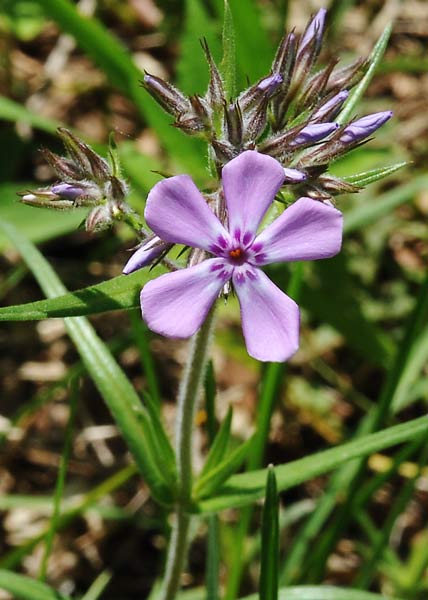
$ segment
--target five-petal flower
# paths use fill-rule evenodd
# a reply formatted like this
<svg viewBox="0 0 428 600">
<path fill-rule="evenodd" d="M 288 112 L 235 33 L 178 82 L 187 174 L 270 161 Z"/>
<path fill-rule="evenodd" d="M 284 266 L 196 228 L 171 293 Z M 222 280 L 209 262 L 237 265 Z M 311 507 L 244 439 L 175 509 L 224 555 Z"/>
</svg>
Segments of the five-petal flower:
<svg viewBox="0 0 428 600">
<path fill-rule="evenodd" d="M 227 281 L 231 280 L 240 303 L 243 331 L 249 355 L 263 361 L 285 361 L 297 350 L 299 341 L 299 310 L 297 304 L 277 287 L 262 270 L 262 266 L 272 263 L 329 258 L 339 252 L 342 239 L 342 213 L 333 207 L 308 198 L 300 198 L 259 234 L 257 229 L 285 179 L 284 169 L 276 159 L 253 151 L 246 151 L 225 165 L 222 172 L 223 191 L 228 215 L 228 227 L 224 226 L 210 208 L 190 177 L 186 175 L 173 176 L 156 184 L 149 194 L 144 217 L 154 233 L 164 242 L 182 244 L 207 251 L 212 256 L 195 266 L 165 274 L 147 283 L 141 293 L 142 314 L 150 329 L 167 337 L 186 338 L 197 332 Z"/>
</svg>

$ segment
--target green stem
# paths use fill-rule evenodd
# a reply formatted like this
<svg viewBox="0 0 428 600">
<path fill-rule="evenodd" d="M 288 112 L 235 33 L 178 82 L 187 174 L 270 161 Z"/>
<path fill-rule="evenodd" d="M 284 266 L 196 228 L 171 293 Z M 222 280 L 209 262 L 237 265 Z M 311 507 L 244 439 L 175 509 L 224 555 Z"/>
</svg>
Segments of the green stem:
<svg viewBox="0 0 428 600">
<path fill-rule="evenodd" d="M 191 499 L 192 485 L 192 455 L 193 451 L 192 442 L 192 433 L 195 408 L 201 392 L 213 322 L 214 306 L 201 328 L 192 338 L 188 361 L 179 390 L 177 412 L 176 445 L 178 491 L 175 518 L 169 544 L 163 588 L 160 595 L 160 600 L 174 600 L 180 584 L 180 577 L 186 560 L 187 552 L 190 517 L 186 511 Z"/>
</svg>

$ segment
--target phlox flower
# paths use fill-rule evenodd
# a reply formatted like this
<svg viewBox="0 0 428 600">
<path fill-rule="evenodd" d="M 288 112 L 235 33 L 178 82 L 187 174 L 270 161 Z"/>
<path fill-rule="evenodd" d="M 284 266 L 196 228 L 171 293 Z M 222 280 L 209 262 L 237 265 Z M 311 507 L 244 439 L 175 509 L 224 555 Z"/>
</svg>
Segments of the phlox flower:
<svg viewBox="0 0 428 600">
<path fill-rule="evenodd" d="M 206 251 L 211 256 L 194 266 L 162 275 L 146 284 L 141 293 L 142 314 L 150 329 L 167 337 L 186 338 L 195 333 L 204 321 L 211 307 L 228 281 L 232 283 L 240 304 L 243 331 L 249 355 L 263 361 L 285 361 L 297 350 L 299 342 L 299 309 L 296 303 L 276 286 L 262 270 L 263 266 L 274 263 L 330 258 L 339 252 L 342 239 L 342 213 L 332 206 L 304 197 L 297 200 L 259 234 L 257 229 L 285 179 L 284 168 L 273 158 L 254 151 L 245 151 L 224 166 L 222 172 L 222 184 L 228 219 L 227 226 L 223 225 L 208 205 L 190 177 L 186 175 L 175 176 L 157 183 L 149 194 L 145 210 L 145 218 L 152 231 L 164 242 L 181 244 Z M 146 264 L 144 245 L 131 257 L 132 269 L 125 267 L 125 273 Z"/>
</svg>

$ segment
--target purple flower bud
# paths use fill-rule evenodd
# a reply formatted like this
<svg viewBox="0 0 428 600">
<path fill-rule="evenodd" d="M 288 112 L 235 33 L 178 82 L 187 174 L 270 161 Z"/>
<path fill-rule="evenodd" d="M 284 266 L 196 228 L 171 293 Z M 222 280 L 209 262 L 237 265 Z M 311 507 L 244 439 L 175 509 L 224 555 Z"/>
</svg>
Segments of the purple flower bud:
<svg viewBox="0 0 428 600">
<path fill-rule="evenodd" d="M 307 178 L 306 174 L 296 169 L 288 168 L 284 168 L 284 172 L 285 178 L 284 183 L 287 184 L 295 184 L 303 182 Z"/>
<path fill-rule="evenodd" d="M 283 81 L 283 77 L 278 73 L 276 73 L 266 77 L 259 82 L 257 86 L 258 89 L 265 92 L 270 96 L 273 94 Z"/>
<path fill-rule="evenodd" d="M 60 183 L 51 187 L 51 192 L 62 198 L 73 201 L 77 199 L 81 195 L 85 194 L 85 190 L 82 188 L 72 184 Z"/>
<path fill-rule="evenodd" d="M 148 265 L 171 247 L 171 244 L 162 241 L 158 236 L 154 236 L 153 238 L 145 242 L 136 250 L 128 261 L 123 269 L 123 274 L 127 275 L 139 269 Z"/>
<path fill-rule="evenodd" d="M 338 129 L 340 126 L 336 123 L 320 123 L 318 124 L 312 124 L 307 126 L 302 129 L 290 143 L 290 146 L 293 147 L 313 144 L 321 140 L 329 135 Z"/>
<path fill-rule="evenodd" d="M 343 90 L 335 95 L 314 112 L 311 121 L 321 121 L 327 118 L 333 118 L 337 115 L 341 108 L 343 104 L 349 96 L 349 92 L 347 90 Z"/>
<path fill-rule="evenodd" d="M 340 142 L 347 144 L 354 144 L 364 139 L 373 133 L 387 121 L 392 117 L 392 111 L 383 111 L 385 112 L 374 113 L 355 121 L 345 128 L 340 138 Z"/>
<path fill-rule="evenodd" d="M 309 44 L 314 43 L 316 49 L 320 47 L 322 39 L 327 11 L 326 9 L 320 9 L 318 12 L 309 23 L 300 41 L 297 56 L 298 61 L 302 53 Z"/>
<path fill-rule="evenodd" d="M 169 83 L 156 76 L 146 73 L 143 80 L 145 88 L 160 105 L 169 113 L 175 116 L 177 116 L 191 109 L 190 103 L 186 97 L 182 93 Z"/>
</svg>

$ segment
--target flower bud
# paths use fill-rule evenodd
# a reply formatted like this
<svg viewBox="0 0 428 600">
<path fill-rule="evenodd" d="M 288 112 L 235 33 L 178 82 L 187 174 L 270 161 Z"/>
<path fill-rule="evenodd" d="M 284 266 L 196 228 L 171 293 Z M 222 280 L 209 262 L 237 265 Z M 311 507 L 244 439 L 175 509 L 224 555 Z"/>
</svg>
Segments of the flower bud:
<svg viewBox="0 0 428 600">
<path fill-rule="evenodd" d="M 157 77 L 146 72 L 143 80 L 144 86 L 146 89 L 159 104 L 163 107 L 165 111 L 176 117 L 192 109 L 189 101 L 182 93 L 169 83 Z"/>
<path fill-rule="evenodd" d="M 223 80 L 215 62 L 209 49 L 206 39 L 204 38 L 201 43 L 209 67 L 210 77 L 206 99 L 213 111 L 220 111 L 224 104 L 225 100 Z"/>
<path fill-rule="evenodd" d="M 238 102 L 235 102 L 225 107 L 225 114 L 227 133 L 228 139 L 232 145 L 238 147 L 242 144 L 243 134 L 243 122 L 241 110 L 240 106 Z"/>
<path fill-rule="evenodd" d="M 173 245 L 163 241 L 157 236 L 151 236 L 149 239 L 142 243 L 132 255 L 124 267 L 122 272 L 126 275 L 148 265 L 163 254 L 165 254 Z"/>
<path fill-rule="evenodd" d="M 349 92 L 347 90 L 343 90 L 332 97 L 321 105 L 313 114 L 311 118 L 311 122 L 322 121 L 330 118 L 335 118 L 340 111 L 343 104 L 349 96 Z"/>
<path fill-rule="evenodd" d="M 102 231 L 110 227 L 113 222 L 113 218 L 109 209 L 108 205 L 99 205 L 92 209 L 89 213 L 85 221 L 85 230 L 91 233 Z"/>
<path fill-rule="evenodd" d="M 81 187 L 71 184 L 65 183 L 61 183 L 51 187 L 51 192 L 56 195 L 64 199 L 74 201 L 81 196 L 85 195 L 85 188 Z"/>
<path fill-rule="evenodd" d="M 300 60 L 309 46 L 313 47 L 313 51 L 317 58 L 321 46 L 325 23 L 325 18 L 328 10 L 321 8 L 309 23 L 305 31 L 300 40 L 297 55 L 297 60 Z"/>
<path fill-rule="evenodd" d="M 383 111 L 385 112 L 374 113 L 353 122 L 345 128 L 339 139 L 344 144 L 355 144 L 371 135 L 373 133 L 392 117 L 392 111 Z"/>
<path fill-rule="evenodd" d="M 339 124 L 332 122 L 334 123 L 322 123 L 312 124 L 308 125 L 301 130 L 291 142 L 290 140 L 290 146 L 293 147 L 311 145 L 321 140 L 329 135 L 335 131 L 339 128 Z"/>
<path fill-rule="evenodd" d="M 301 183 L 306 180 L 307 176 L 305 173 L 296 169 L 288 168 L 284 168 L 284 173 L 285 177 L 284 184 L 296 184 Z"/>
</svg>

